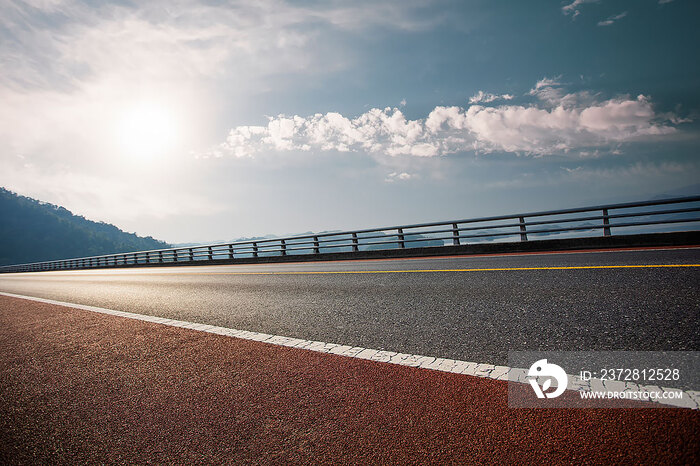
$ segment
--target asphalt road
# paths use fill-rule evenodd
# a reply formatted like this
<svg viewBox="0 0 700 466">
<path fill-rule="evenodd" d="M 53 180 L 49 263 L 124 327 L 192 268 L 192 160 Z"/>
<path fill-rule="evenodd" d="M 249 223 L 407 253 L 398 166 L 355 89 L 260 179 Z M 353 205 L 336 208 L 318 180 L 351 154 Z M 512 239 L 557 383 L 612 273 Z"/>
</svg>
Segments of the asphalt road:
<svg viewBox="0 0 700 466">
<path fill-rule="evenodd" d="M 508 350 L 700 350 L 700 267 L 657 267 L 661 265 L 700 264 L 700 248 L 682 249 L 359 261 L 123 269 L 12 274 L 0 274 L 0 291 L 260 332 L 379 349 L 506 365 Z M 564 269 L 555 267 L 593 267 Z"/>
</svg>

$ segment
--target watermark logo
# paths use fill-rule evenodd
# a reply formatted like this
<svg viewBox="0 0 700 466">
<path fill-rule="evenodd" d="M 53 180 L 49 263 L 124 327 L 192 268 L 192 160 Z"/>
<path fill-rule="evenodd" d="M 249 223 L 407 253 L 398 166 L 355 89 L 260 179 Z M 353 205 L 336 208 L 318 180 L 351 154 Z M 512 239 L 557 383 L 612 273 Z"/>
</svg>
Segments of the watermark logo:
<svg viewBox="0 0 700 466">
<path fill-rule="evenodd" d="M 538 398 L 555 398 L 561 395 L 566 390 L 568 383 L 568 377 L 565 371 L 560 366 L 547 362 L 547 359 L 541 359 L 532 364 L 528 372 L 528 380 Z M 557 381 L 556 389 L 551 392 L 546 392 L 551 388 L 553 379 Z M 538 379 L 544 379 L 542 386 L 539 385 Z"/>
</svg>

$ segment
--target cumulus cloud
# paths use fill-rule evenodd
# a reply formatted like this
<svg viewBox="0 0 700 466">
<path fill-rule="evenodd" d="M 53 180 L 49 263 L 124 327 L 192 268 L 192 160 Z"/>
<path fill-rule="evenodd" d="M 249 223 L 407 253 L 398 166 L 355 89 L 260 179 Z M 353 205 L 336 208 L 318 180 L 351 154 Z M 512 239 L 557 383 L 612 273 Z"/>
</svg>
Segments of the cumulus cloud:
<svg viewBox="0 0 700 466">
<path fill-rule="evenodd" d="M 626 11 L 617 15 L 611 16 L 605 20 L 597 23 L 598 26 L 609 26 L 613 24 L 618 20 L 623 18 L 627 15 L 628 11 Z"/>
<path fill-rule="evenodd" d="M 393 156 L 433 157 L 457 152 L 472 151 L 480 153 L 503 152 L 543 155 L 602 147 L 647 138 L 671 134 L 677 131 L 670 115 L 656 113 L 648 96 L 620 96 L 604 100 L 589 92 L 566 93 L 558 78 L 542 78 L 525 97 L 534 96 L 534 102 L 493 106 L 481 104 L 495 100 L 481 90 L 466 108 L 455 106 L 437 106 L 423 119 L 409 120 L 399 108 L 374 108 L 352 119 L 336 112 L 320 113 L 307 117 L 281 115 L 269 118 L 266 126 L 239 126 L 231 130 L 226 141 L 207 155 L 218 156 L 252 157 L 260 153 L 275 151 L 354 151 Z"/>
</svg>

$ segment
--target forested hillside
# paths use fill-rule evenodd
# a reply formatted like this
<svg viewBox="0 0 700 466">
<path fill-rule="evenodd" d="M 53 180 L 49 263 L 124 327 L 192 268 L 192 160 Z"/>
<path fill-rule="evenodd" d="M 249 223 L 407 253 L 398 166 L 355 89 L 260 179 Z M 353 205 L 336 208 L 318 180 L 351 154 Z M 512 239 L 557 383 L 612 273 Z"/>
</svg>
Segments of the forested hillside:
<svg viewBox="0 0 700 466">
<path fill-rule="evenodd" d="M 95 222 L 73 214 L 65 208 L 19 195 L 0 187 L 0 265 L 12 264 L 142 250 L 166 248 L 168 244 L 149 237 L 141 237 L 131 233 L 126 233 L 113 225 L 102 222 Z"/>
</svg>

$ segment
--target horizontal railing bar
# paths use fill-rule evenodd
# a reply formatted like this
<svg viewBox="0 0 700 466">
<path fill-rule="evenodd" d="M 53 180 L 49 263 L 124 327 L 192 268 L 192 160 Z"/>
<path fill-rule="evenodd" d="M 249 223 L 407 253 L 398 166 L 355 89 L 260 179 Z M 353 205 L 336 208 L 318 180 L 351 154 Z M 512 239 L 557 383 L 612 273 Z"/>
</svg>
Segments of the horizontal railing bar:
<svg viewBox="0 0 700 466">
<path fill-rule="evenodd" d="M 686 219 L 666 220 L 646 222 L 639 222 L 618 224 L 602 225 L 592 225 L 575 227 L 540 230 L 527 230 L 528 235 L 532 234 L 558 232 L 592 230 L 600 230 L 606 228 L 621 228 L 633 226 L 643 226 L 659 224 L 677 223 L 700 222 L 700 218 L 695 218 L 691 219 Z M 494 236 L 514 236 L 520 233 L 511 233 L 501 233 L 461 236 L 461 238 L 487 237 Z"/>
</svg>

